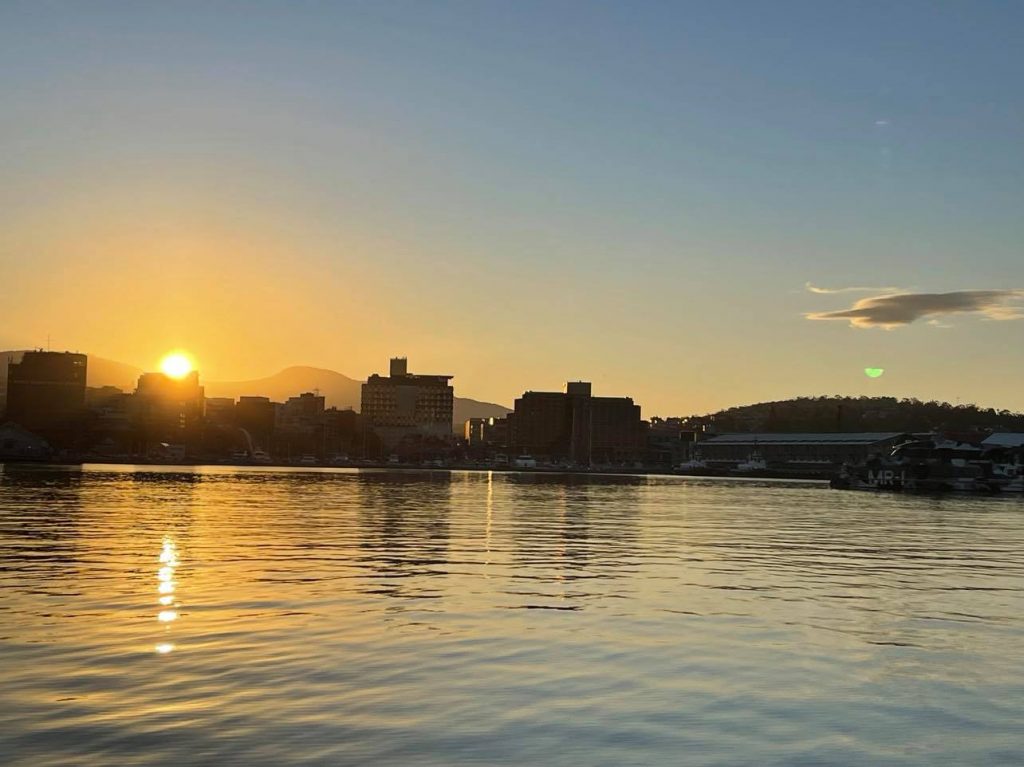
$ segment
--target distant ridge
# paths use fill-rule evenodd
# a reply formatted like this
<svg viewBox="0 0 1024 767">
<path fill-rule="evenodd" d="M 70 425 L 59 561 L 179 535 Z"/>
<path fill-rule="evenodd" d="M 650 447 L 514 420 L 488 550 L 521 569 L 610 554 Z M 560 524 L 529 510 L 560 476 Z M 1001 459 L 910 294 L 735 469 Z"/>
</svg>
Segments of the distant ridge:
<svg viewBox="0 0 1024 767">
<path fill-rule="evenodd" d="M 276 402 L 305 392 L 317 390 L 325 397 L 328 407 L 360 409 L 362 380 L 354 379 L 332 370 L 307 366 L 290 366 L 269 377 L 240 381 L 203 381 L 206 396 L 237 398 L 244 395 L 265 396 Z M 128 391 L 134 390 L 138 377 L 145 371 L 134 366 L 89 355 L 87 373 L 87 385 L 92 387 L 113 386 Z M 470 418 L 502 417 L 511 411 L 500 405 L 456 396 L 454 401 L 453 424 L 458 427 Z M 5 399 L 8 361 L 19 362 L 25 350 L 0 351 L 0 400 Z"/>
<path fill-rule="evenodd" d="M 695 419 L 712 424 L 715 432 L 922 432 L 936 430 L 966 432 L 976 430 L 1005 431 L 1024 431 L 1024 414 L 967 404 L 959 405 L 935 401 L 925 402 L 915 399 L 899 399 L 892 397 L 855 397 L 822 396 L 797 398 L 729 408 Z"/>
<path fill-rule="evenodd" d="M 239 381 L 203 381 L 207 397 L 266 396 L 275 401 L 281 401 L 304 392 L 318 390 L 326 399 L 327 407 L 359 409 L 362 382 L 332 370 L 306 366 L 290 366 L 273 375 L 263 378 Z"/>
</svg>

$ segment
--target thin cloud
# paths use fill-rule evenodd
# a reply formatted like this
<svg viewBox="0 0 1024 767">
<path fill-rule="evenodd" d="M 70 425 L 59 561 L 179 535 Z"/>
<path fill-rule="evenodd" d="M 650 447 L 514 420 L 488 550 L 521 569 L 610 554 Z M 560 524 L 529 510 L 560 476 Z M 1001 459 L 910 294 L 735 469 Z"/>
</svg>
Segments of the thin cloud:
<svg viewBox="0 0 1024 767">
<path fill-rule="evenodd" d="M 859 292 L 885 293 L 885 294 L 898 292 L 902 289 L 894 287 L 878 287 L 856 286 L 836 288 L 829 288 L 817 286 L 808 281 L 804 286 L 809 292 L 817 294 L 837 294 Z"/>
<path fill-rule="evenodd" d="M 924 318 L 934 325 L 942 317 L 958 314 L 980 314 L 988 319 L 1000 321 L 1024 319 L 1024 290 L 1018 289 L 1000 290 L 971 290 L 942 293 L 897 293 L 859 299 L 850 308 L 836 311 L 809 313 L 805 317 L 812 320 L 848 320 L 852 326 L 860 328 L 892 328 L 907 325 Z"/>
</svg>

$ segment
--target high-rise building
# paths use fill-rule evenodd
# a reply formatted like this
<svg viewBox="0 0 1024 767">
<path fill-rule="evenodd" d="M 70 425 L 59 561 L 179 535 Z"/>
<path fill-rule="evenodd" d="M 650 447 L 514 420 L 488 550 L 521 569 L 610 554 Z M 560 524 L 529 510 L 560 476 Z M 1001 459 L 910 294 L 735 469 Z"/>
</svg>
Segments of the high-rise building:
<svg viewBox="0 0 1024 767">
<path fill-rule="evenodd" d="M 644 433 L 640 407 L 629 397 L 593 397 L 590 382 L 567 382 L 565 392 L 527 392 L 515 402 L 515 411 L 510 417 L 510 442 L 513 450 L 555 460 L 567 460 L 574 464 L 588 466 L 594 463 L 620 463 L 641 460 L 644 449 Z"/>
<path fill-rule="evenodd" d="M 66 443 L 70 434 L 74 433 L 85 406 L 87 355 L 67 352 L 27 351 L 19 362 L 10 362 L 8 370 L 6 418 L 28 430 L 39 433 L 56 444 Z"/>
<path fill-rule="evenodd" d="M 450 381 L 454 376 L 409 374 L 406 358 L 392 358 L 390 366 L 390 375 L 386 377 L 373 374 L 362 387 L 361 412 L 367 424 L 378 436 L 386 447 L 394 447 L 405 437 L 416 436 L 449 439 L 452 435 L 452 425 L 454 394 Z"/>
<path fill-rule="evenodd" d="M 144 373 L 139 378 L 132 402 L 132 419 L 139 433 L 139 438 L 144 449 L 156 442 L 181 443 L 195 438 L 204 416 L 205 397 L 203 387 L 199 385 L 198 371 L 193 371 L 182 378 L 173 378 L 163 373 Z"/>
<path fill-rule="evenodd" d="M 235 424 L 244 430 L 250 443 L 250 450 L 261 449 L 269 452 L 273 445 L 277 413 L 282 406 L 278 403 L 273 402 L 266 396 L 241 396 L 235 406 L 234 413 Z"/>
</svg>

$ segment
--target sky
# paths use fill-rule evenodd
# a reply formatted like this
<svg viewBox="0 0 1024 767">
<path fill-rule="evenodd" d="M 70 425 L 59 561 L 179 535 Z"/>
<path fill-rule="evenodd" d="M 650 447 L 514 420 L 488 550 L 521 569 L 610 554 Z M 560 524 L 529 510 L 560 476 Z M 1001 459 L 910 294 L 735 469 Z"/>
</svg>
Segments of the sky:
<svg viewBox="0 0 1024 767">
<path fill-rule="evenodd" d="M 1024 4 L 1009 2 L 417 2 L 1 2 L 0 9 L 0 348 L 69 348 L 153 369 L 167 349 L 187 349 L 207 380 L 255 379 L 296 363 L 331 368 L 357 378 L 386 370 L 389 356 L 408 355 L 412 372 L 453 374 L 456 394 L 508 404 L 525 390 L 559 390 L 566 380 L 591 380 L 596 394 L 633 397 L 649 415 L 681 415 L 798 395 L 851 394 L 906 396 L 1024 410 L 1024 215 L 1024 49 L 1019 44 Z"/>
</svg>

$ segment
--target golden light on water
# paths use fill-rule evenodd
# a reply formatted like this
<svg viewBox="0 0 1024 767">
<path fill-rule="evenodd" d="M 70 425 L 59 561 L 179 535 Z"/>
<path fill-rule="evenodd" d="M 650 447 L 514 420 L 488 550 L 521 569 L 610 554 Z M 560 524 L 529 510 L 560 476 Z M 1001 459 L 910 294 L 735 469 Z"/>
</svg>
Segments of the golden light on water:
<svg viewBox="0 0 1024 767">
<path fill-rule="evenodd" d="M 157 571 L 158 589 L 158 603 L 162 609 L 157 612 L 157 620 L 164 625 L 165 635 L 169 630 L 170 626 L 179 616 L 175 603 L 175 588 L 174 573 L 179 564 L 178 550 L 172 538 L 168 536 L 163 539 L 161 551 L 159 557 L 160 566 Z M 175 647 L 174 643 L 169 641 L 163 641 L 156 644 L 154 648 L 156 653 L 164 655 L 173 651 Z"/>
<path fill-rule="evenodd" d="M 168 376 L 175 379 L 181 379 L 188 375 L 194 368 L 193 362 L 189 355 L 183 352 L 176 351 L 169 353 L 163 357 L 160 363 L 160 368 L 163 373 Z"/>
</svg>

